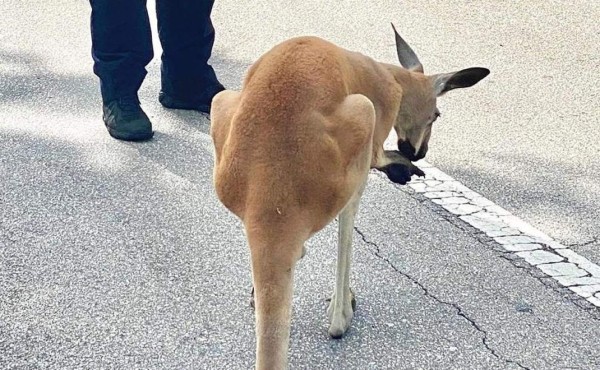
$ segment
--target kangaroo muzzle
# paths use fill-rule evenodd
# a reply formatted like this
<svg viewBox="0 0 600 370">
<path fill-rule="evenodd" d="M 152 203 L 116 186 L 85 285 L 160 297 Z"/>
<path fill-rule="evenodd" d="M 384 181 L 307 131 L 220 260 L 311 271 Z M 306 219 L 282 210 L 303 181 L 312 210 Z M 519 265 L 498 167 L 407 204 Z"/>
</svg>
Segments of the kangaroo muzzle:
<svg viewBox="0 0 600 370">
<path fill-rule="evenodd" d="M 427 152 L 427 149 L 422 147 L 418 152 L 409 141 L 398 140 L 398 149 L 403 156 L 411 161 L 417 161 L 424 158 Z"/>
</svg>

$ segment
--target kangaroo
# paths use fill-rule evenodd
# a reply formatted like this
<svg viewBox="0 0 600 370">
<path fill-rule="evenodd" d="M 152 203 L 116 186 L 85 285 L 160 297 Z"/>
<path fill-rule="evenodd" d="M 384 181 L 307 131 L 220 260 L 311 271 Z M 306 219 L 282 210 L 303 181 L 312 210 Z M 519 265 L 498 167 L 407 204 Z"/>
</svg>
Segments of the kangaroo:
<svg viewBox="0 0 600 370">
<path fill-rule="evenodd" d="M 344 49 L 317 37 L 296 37 L 278 44 L 259 58 L 248 70 L 240 92 L 225 90 L 216 95 L 211 106 L 211 135 L 215 151 L 214 184 L 219 201 L 242 220 L 250 249 L 256 320 L 256 369 L 287 369 L 295 263 L 304 255 L 304 243 L 339 215 L 338 251 L 335 287 L 327 312 L 330 321 L 329 336 L 339 339 L 348 329 L 355 310 L 355 298 L 349 284 L 354 221 L 370 168 L 382 171 L 395 183 L 406 184 L 413 175 L 424 176 L 423 172 L 412 163 L 426 156 L 433 123 L 440 115 L 435 99 L 453 89 L 471 87 L 490 73 L 486 68 L 471 68 L 449 73 L 426 75 L 419 59 L 392 24 L 400 66 L 378 62 L 362 54 Z M 383 144 L 393 128 L 398 136 L 398 150 L 384 150 Z"/>
</svg>

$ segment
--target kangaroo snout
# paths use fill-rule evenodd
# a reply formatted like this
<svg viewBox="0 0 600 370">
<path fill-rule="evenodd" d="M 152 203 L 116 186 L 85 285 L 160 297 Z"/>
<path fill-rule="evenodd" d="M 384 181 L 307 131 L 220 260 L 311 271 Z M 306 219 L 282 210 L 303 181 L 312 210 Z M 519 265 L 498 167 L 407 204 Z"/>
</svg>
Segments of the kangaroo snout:
<svg viewBox="0 0 600 370">
<path fill-rule="evenodd" d="M 413 145 L 408 141 L 398 140 L 398 149 L 403 156 L 411 161 L 417 161 L 424 158 L 427 152 L 427 149 L 422 148 L 417 152 Z"/>
</svg>

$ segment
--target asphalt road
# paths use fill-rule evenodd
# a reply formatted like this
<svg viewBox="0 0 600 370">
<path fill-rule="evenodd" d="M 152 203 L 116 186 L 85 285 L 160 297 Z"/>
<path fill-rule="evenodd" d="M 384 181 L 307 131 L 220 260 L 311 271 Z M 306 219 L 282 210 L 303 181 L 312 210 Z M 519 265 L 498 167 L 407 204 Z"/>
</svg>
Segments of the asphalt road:
<svg viewBox="0 0 600 370">
<path fill-rule="evenodd" d="M 136 368 L 141 369 L 251 369 L 254 356 L 253 312 L 248 306 L 250 279 L 248 255 L 239 223 L 218 203 L 211 185 L 212 153 L 208 119 L 198 113 L 164 110 L 157 101 L 159 78 L 158 60 L 153 61 L 139 96 L 157 131 L 152 142 L 135 144 L 111 140 L 102 124 L 98 84 L 91 71 L 88 3 L 80 1 L 3 1 L 0 40 L 0 369 Z M 493 74 L 474 88 L 444 96 L 428 159 L 436 166 L 597 263 L 600 202 L 598 83 L 600 5 L 595 1 L 472 2 L 448 1 L 377 2 L 345 1 L 330 6 L 318 1 L 290 2 L 254 1 L 250 7 L 237 1 L 217 1 L 213 15 L 218 34 L 212 61 L 223 84 L 238 89 L 246 67 L 277 42 L 296 35 L 314 34 L 386 62 L 394 62 L 394 43 L 389 22 L 393 20 L 431 73 L 479 65 L 490 68 Z M 338 341 L 327 339 L 326 299 L 332 290 L 335 261 L 335 225 L 331 225 L 310 241 L 308 254 L 298 267 L 290 355 L 292 368 L 311 369 L 600 369 L 599 312 L 527 265 L 507 258 L 502 249 L 404 188 L 395 186 L 374 172 L 358 215 L 352 283 L 358 297 L 358 311 L 347 337 Z"/>
</svg>

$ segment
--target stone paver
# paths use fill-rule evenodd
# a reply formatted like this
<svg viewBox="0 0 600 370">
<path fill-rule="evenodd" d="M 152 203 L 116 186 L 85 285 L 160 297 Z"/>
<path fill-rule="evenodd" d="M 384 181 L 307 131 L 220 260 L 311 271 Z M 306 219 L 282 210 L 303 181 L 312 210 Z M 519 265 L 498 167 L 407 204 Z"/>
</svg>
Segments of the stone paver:
<svg viewBox="0 0 600 370">
<path fill-rule="evenodd" d="M 528 236 L 520 235 L 512 235 L 514 236 L 497 237 L 493 239 L 500 244 L 506 245 L 515 244 L 523 244 L 532 243 L 536 240 Z"/>
<path fill-rule="evenodd" d="M 441 205 L 460 204 L 469 203 L 469 200 L 463 197 L 448 197 L 444 198 L 438 199 L 433 199 L 432 201 L 437 204 Z"/>
<path fill-rule="evenodd" d="M 558 276 L 554 278 L 559 281 L 559 283 L 563 285 L 568 287 L 578 285 L 595 285 L 600 284 L 600 278 L 584 276 L 585 277 L 562 276 Z"/>
<path fill-rule="evenodd" d="M 509 212 L 503 208 L 497 205 L 494 204 L 492 205 L 485 206 L 486 211 L 498 215 L 510 215 L 510 212 Z M 481 201 L 478 203 L 486 203 Z"/>
<path fill-rule="evenodd" d="M 518 230 L 515 230 L 511 228 L 504 228 L 500 230 L 495 229 L 489 230 L 483 230 L 488 236 L 493 237 L 510 236 L 519 234 Z"/>
<path fill-rule="evenodd" d="M 541 250 L 535 250 L 533 251 L 518 252 L 515 254 L 524 259 L 529 263 L 535 266 L 541 264 L 545 264 L 559 262 L 563 260 L 563 258 L 553 253 Z"/>
<path fill-rule="evenodd" d="M 563 262 L 557 262 L 559 263 L 543 264 L 536 266 L 541 269 L 546 274 L 553 277 L 564 276 L 579 277 L 584 276 L 588 274 L 586 271 L 579 268 L 575 265 L 571 263 Z"/>
<path fill-rule="evenodd" d="M 495 204 L 494 203 L 486 198 L 483 197 L 478 195 L 474 197 L 470 198 L 465 194 L 464 196 L 468 199 L 470 199 L 472 204 L 477 205 L 475 206 L 486 207 L 492 206 Z"/>
<path fill-rule="evenodd" d="M 592 297 L 595 293 L 600 292 L 600 284 L 596 285 L 591 285 L 573 286 L 568 288 L 570 289 L 579 295 L 586 298 Z"/>
<path fill-rule="evenodd" d="M 558 249 L 557 253 L 567 258 L 569 262 L 575 263 L 581 268 L 586 270 L 592 275 L 600 278 L 600 266 L 594 264 L 590 261 L 584 257 L 571 250 L 567 249 Z"/>
<path fill-rule="evenodd" d="M 425 197 L 432 199 L 441 198 L 455 197 L 460 195 L 459 193 L 451 192 L 427 192 L 426 194 L 425 192 Z"/>
<path fill-rule="evenodd" d="M 509 244 L 503 245 L 504 248 L 509 251 L 514 252 L 519 252 L 530 251 L 540 249 L 543 247 L 539 244 L 533 243 L 524 244 L 520 244 L 516 243 L 518 244 Z M 557 256 L 551 253 L 549 253 L 550 255 L 555 256 Z M 561 259 L 556 260 L 560 262 Z"/>
<path fill-rule="evenodd" d="M 444 205 L 443 207 L 450 212 L 456 215 L 466 215 L 481 211 L 481 207 L 469 204 L 451 204 L 449 205 Z"/>
</svg>

